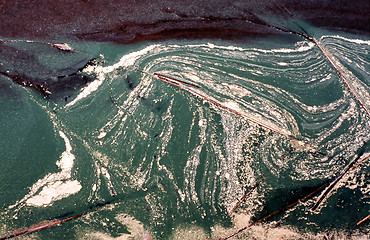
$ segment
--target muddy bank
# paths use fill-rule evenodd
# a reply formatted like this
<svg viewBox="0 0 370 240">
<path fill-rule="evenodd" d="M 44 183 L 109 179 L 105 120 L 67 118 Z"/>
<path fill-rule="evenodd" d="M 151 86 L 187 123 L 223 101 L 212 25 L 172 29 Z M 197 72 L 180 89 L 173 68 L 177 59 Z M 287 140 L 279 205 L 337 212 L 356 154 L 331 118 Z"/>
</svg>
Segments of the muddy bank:
<svg viewBox="0 0 370 240">
<path fill-rule="evenodd" d="M 111 0 L 60 0 L 52 1 L 46 0 L 30 1 L 26 2 L 18 0 L 5 0 L 0 3 L 0 37 L 14 39 L 41 39 L 45 43 L 0 41 L 0 75 L 10 78 L 15 82 L 21 85 L 33 88 L 47 96 L 61 92 L 62 98 L 68 99 L 67 92 L 79 89 L 92 79 L 80 73 L 93 57 L 88 54 L 75 52 L 57 45 L 49 43 L 53 40 L 60 42 L 69 40 L 76 41 L 86 40 L 90 41 L 128 43 L 147 40 L 182 39 L 214 39 L 238 41 L 244 41 L 246 37 L 276 34 L 283 34 L 287 36 L 302 37 L 298 34 L 290 34 L 289 31 L 298 32 L 305 31 L 295 23 L 302 21 L 324 29 L 337 30 L 366 35 L 370 35 L 370 4 L 368 0 L 351 1 L 347 0 L 332 1 L 328 0 L 314 0 L 304 1 L 292 0 L 271 1 L 264 0 L 252 1 L 238 0 L 234 1 L 228 0 L 193 1 L 185 0 L 141 1 L 129 0 L 125 1 Z M 58 63 L 69 62 L 67 67 L 49 66 L 38 58 L 58 59 Z"/>
<path fill-rule="evenodd" d="M 265 26 L 263 22 L 287 28 L 292 28 L 291 20 L 302 20 L 319 27 L 368 35 L 370 31 L 369 17 L 370 4 L 368 0 L 351 1 L 347 0 L 332 1 L 328 0 L 315 0 L 303 1 L 293 0 L 269 1 L 265 0 L 253 1 L 243 1 L 218 0 L 204 1 L 174 0 L 158 0 L 141 1 L 129 0 L 125 1 L 111 0 L 58 0 L 54 1 L 42 0 L 34 1 L 7 0 L 0 2 L 0 28 L 2 37 L 17 38 L 28 38 L 106 41 L 125 43 L 143 40 L 156 40 L 172 38 L 190 39 L 195 38 L 204 38 L 235 39 L 253 34 L 280 34 L 277 30 Z"/>
<path fill-rule="evenodd" d="M 85 75 L 82 71 L 85 67 L 94 63 L 92 54 L 70 50 L 63 45 L 32 41 L 9 41 L 0 41 L 0 74 L 3 79 L 0 79 L 0 85 L 6 85 L 8 90 L 10 88 L 6 83 L 5 77 L 9 78 L 14 82 L 23 86 L 30 87 L 36 90 L 46 97 L 52 94 L 56 96 L 60 93 L 64 99 L 66 94 L 82 87 L 92 80 L 90 76 Z"/>
</svg>

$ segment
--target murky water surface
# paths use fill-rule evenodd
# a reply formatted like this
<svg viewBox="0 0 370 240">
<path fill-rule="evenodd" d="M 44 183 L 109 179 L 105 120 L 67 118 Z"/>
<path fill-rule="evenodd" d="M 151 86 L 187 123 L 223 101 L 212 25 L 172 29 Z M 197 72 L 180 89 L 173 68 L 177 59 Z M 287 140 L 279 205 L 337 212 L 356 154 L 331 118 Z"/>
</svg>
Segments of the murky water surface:
<svg viewBox="0 0 370 240">
<path fill-rule="evenodd" d="M 0 136 L 0 209 L 1 235 L 7 235 L 14 229 L 30 226 L 45 220 L 61 219 L 87 212 L 84 216 L 55 227 L 29 235 L 30 239 L 89 239 L 156 239 L 196 239 L 224 237 L 236 230 L 228 229 L 236 224 L 239 228 L 280 209 L 310 193 L 330 178 L 334 178 L 356 157 L 364 158 L 369 154 L 370 118 L 319 48 L 307 40 L 257 38 L 244 44 L 233 44 L 217 41 L 145 43 L 130 45 L 87 43 L 68 43 L 76 50 L 96 55 L 98 63 L 83 70 L 95 79 L 81 90 L 62 97 L 43 98 L 39 93 L 12 83 L 10 79 L 1 75 Z M 244 232 L 244 237 L 256 236 L 262 239 L 279 235 L 275 231 L 287 231 L 287 236 L 344 232 L 369 233 L 369 220 L 356 227 L 357 222 L 369 215 L 369 161 L 364 161 L 349 171 L 314 211 L 310 210 L 321 193 L 297 205 Z M 370 71 L 370 40 L 356 36 L 318 33 L 316 37 L 320 43 L 340 65 L 340 71 L 345 75 L 365 104 L 369 108 Z M 228 214 L 242 196 L 265 176 L 267 177 L 236 210 L 232 218 Z M 161 81 L 157 74 L 180 80 L 171 82 Z"/>
</svg>

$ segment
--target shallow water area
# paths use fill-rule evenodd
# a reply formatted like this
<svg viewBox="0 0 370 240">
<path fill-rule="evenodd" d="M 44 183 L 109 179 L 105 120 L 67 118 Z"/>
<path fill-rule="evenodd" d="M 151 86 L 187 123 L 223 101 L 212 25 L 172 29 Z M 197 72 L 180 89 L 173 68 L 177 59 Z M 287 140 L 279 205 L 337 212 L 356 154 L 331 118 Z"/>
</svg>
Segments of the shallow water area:
<svg viewBox="0 0 370 240">
<path fill-rule="evenodd" d="M 9 234 L 15 229 L 27 227 L 47 220 L 67 218 L 84 212 L 83 216 L 54 227 L 28 235 L 30 239 L 107 239 L 199 239 L 224 237 L 236 230 L 301 199 L 329 179 L 334 179 L 354 158 L 369 155 L 370 118 L 319 48 L 305 38 L 281 38 L 275 37 L 254 38 L 242 44 L 218 41 L 190 41 L 146 42 L 129 45 L 84 42 L 68 43 L 73 49 L 90 52 L 96 57 L 96 64 L 85 67 L 83 73 L 94 79 L 82 88 L 65 96 L 45 98 L 32 89 L 15 84 L 8 77 L 0 76 L 1 117 L 0 122 L 1 165 L 0 208 L 1 236 Z M 369 220 L 358 226 L 355 224 L 369 214 L 369 161 L 365 161 L 348 171 L 315 211 L 310 210 L 321 193 L 243 232 L 239 239 L 259 236 L 262 240 L 280 236 L 284 239 L 319 237 L 329 234 L 354 237 L 358 234 L 369 234 Z M 340 70 L 346 75 L 365 104 L 369 104 L 370 40 L 360 36 L 321 32 L 310 29 L 313 35 L 332 56 L 341 63 Z M 243 196 L 263 177 L 267 177 L 237 209 L 231 218 L 228 213 Z"/>
</svg>

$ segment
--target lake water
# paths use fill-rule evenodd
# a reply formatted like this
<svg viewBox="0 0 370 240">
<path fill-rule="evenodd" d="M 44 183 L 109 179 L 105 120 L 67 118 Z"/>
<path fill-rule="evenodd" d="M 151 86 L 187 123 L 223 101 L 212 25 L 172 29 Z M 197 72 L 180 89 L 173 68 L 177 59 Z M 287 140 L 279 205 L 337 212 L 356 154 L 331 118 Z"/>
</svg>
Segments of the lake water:
<svg viewBox="0 0 370 240">
<path fill-rule="evenodd" d="M 68 44 L 81 55 L 88 53 L 97 58 L 97 64 L 83 70 L 94 79 L 85 88 L 68 93 L 68 97 L 61 95 L 45 98 L 35 91 L 13 83 L 9 78 L 1 76 L 0 135 L 0 236 L 8 235 L 15 229 L 27 227 L 47 220 L 62 219 L 82 213 L 87 214 L 58 226 L 22 237 L 21 239 L 74 239 L 159 239 L 199 239 L 224 237 L 242 227 L 302 198 L 339 173 L 357 156 L 364 159 L 370 151 L 370 117 L 318 47 L 309 41 L 298 37 L 254 37 L 243 43 L 233 43 L 218 41 L 172 41 L 124 45 L 84 42 Z M 280 236 L 286 239 L 311 236 L 357 234 L 369 234 L 369 221 L 355 225 L 369 214 L 370 192 L 369 161 L 364 161 L 348 171 L 315 211 L 310 210 L 321 193 L 244 231 L 238 238 L 276 239 Z M 315 38 L 340 64 L 340 69 L 368 109 L 370 105 L 370 40 L 365 37 L 332 33 L 311 29 Z M 243 195 L 265 176 L 266 178 L 236 210 L 231 218 L 228 213 Z M 183 81 L 176 86 L 160 80 L 155 73 Z M 47 53 L 37 57 L 47 62 Z"/>
</svg>

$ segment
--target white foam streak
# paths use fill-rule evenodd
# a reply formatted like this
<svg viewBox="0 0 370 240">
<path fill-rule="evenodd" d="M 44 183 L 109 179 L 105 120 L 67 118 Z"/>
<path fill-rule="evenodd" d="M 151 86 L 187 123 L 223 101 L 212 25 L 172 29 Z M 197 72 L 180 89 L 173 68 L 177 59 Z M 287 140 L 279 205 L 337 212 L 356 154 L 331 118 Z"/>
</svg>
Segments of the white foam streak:
<svg viewBox="0 0 370 240">
<path fill-rule="evenodd" d="M 229 115 L 223 112 L 220 113 L 222 120 L 221 120 L 226 137 L 225 140 L 225 148 L 226 156 L 224 157 L 220 155 L 219 156 L 221 160 L 219 169 L 222 170 L 222 177 L 228 182 L 227 186 L 224 186 L 223 193 L 226 197 L 224 199 L 224 203 L 228 209 L 229 212 L 234 205 L 235 205 L 235 201 L 241 197 L 240 195 L 243 191 L 242 186 L 238 179 L 237 172 L 237 166 L 239 162 L 243 161 L 243 150 L 242 150 L 244 141 L 250 133 L 252 131 L 247 131 L 246 127 L 241 125 L 239 120 L 236 120 L 235 116 Z M 253 179 L 253 171 L 250 171 L 251 174 L 247 177 Z M 240 131 L 236 131 L 239 127 L 243 127 Z"/>
<path fill-rule="evenodd" d="M 359 44 L 363 44 L 370 45 L 370 40 L 354 39 L 347 38 L 342 36 L 336 35 L 332 36 L 334 35 L 325 35 L 321 37 L 320 41 L 325 38 L 335 38 L 340 39 L 345 41 L 354 43 Z"/>
<path fill-rule="evenodd" d="M 28 205 L 39 206 L 44 206 L 49 205 L 53 202 L 64 198 L 79 192 L 82 187 L 78 181 L 77 180 L 74 180 L 70 181 L 65 181 L 67 182 L 60 181 L 56 181 L 52 184 L 45 186 L 38 195 L 32 197 L 26 201 L 27 206 Z"/>
<path fill-rule="evenodd" d="M 151 51 L 159 45 L 151 45 L 143 49 L 123 56 L 120 61 L 113 65 L 104 67 L 102 66 L 90 66 L 83 70 L 88 73 L 93 73 L 97 74 L 97 79 L 87 85 L 79 94 L 75 99 L 66 105 L 66 108 L 70 107 L 76 104 L 80 100 L 85 98 L 94 92 L 98 90 L 101 85 L 102 85 L 106 78 L 106 74 L 110 73 L 120 68 L 126 68 L 134 65 L 135 63 L 141 56 L 146 54 Z"/>
<path fill-rule="evenodd" d="M 252 49 L 259 52 L 268 53 L 289 53 L 300 52 L 304 52 L 308 51 L 314 47 L 315 47 L 315 44 L 311 42 L 300 42 L 296 44 L 299 46 L 299 47 L 295 49 L 289 49 L 285 48 L 275 49 L 268 50 L 262 49 Z M 301 44 L 304 43 L 306 44 Z"/>
<path fill-rule="evenodd" d="M 80 100 L 87 97 L 89 95 L 93 92 L 95 92 L 101 86 L 105 79 L 105 77 L 101 74 L 99 74 L 99 77 L 94 81 L 88 84 L 76 98 L 72 101 L 66 105 L 66 108 L 70 107 L 74 105 Z"/>
<path fill-rule="evenodd" d="M 35 206 L 45 206 L 49 205 L 53 202 L 69 196 L 76 193 L 80 191 L 82 187 L 77 180 L 72 180 L 71 177 L 72 170 L 74 163 L 75 157 L 72 153 L 72 147 L 69 140 L 65 134 L 61 131 L 59 131 L 59 135 L 65 142 L 65 146 L 66 150 L 62 153 L 60 159 L 55 163 L 61 170 L 60 172 L 56 173 L 47 174 L 44 178 L 40 179 L 30 188 L 30 192 L 21 200 L 16 204 L 9 207 L 12 208 L 20 204 L 25 202 L 26 205 Z"/>
<path fill-rule="evenodd" d="M 121 58 L 120 61 L 112 66 L 108 67 L 110 72 L 118 68 L 122 67 L 126 67 L 133 66 L 138 59 L 142 56 L 146 54 L 156 48 L 160 46 L 160 45 L 155 44 L 157 45 L 151 45 L 143 49 L 126 55 Z"/>
</svg>

